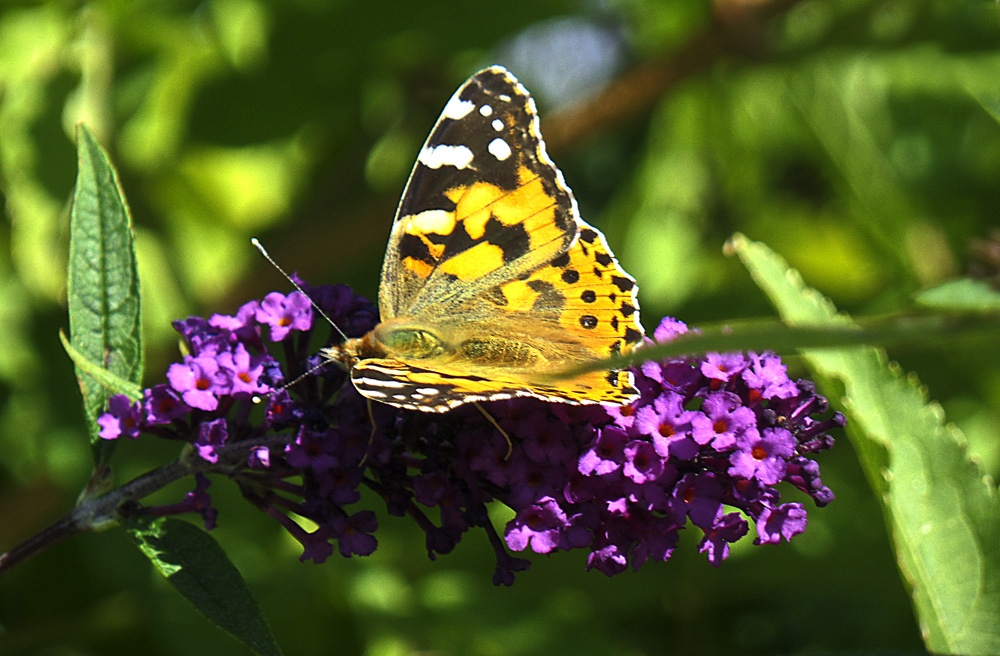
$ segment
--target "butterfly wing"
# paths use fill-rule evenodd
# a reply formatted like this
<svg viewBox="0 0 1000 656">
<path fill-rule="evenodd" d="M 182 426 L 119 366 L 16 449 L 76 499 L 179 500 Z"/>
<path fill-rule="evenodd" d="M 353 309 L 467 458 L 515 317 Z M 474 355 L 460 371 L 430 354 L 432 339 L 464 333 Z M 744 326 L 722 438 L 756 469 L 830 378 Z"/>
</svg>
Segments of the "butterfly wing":
<svg viewBox="0 0 1000 656">
<path fill-rule="evenodd" d="M 462 404 L 478 401 L 490 401 L 522 397 L 532 397 L 552 402 L 621 405 L 638 398 L 638 392 L 633 386 L 632 373 L 623 371 L 605 372 L 592 372 L 568 381 L 560 380 L 547 384 L 531 381 L 511 370 L 486 371 L 474 368 L 437 364 L 427 367 L 391 359 L 370 359 L 360 362 L 351 372 L 353 383 L 361 394 L 372 399 L 407 409 L 434 412 L 444 412 Z"/>
<path fill-rule="evenodd" d="M 521 275 L 568 250 L 578 232 L 576 201 L 543 149 L 534 102 L 525 89 L 503 68 L 493 67 L 477 73 L 458 89 L 446 106 L 420 152 L 398 208 L 383 265 L 379 301 L 383 321 L 398 316 L 450 316 L 456 307 L 488 288 Z"/>
<path fill-rule="evenodd" d="M 633 279 L 619 267 L 602 234 L 582 220 L 572 194 L 546 152 L 534 103 L 522 85 L 504 68 L 492 67 L 475 74 L 451 98 L 421 151 L 398 208 L 383 265 L 379 301 L 383 322 L 427 328 L 447 346 L 447 357 L 412 360 L 386 349 L 390 357 L 359 360 L 351 374 L 361 393 L 401 406 L 403 398 L 421 398 L 414 403 L 422 409 L 446 409 L 464 401 L 527 396 L 581 403 L 624 403 L 636 397 L 628 372 L 602 372 L 542 385 L 545 375 L 584 362 L 626 352 L 642 338 Z"/>
</svg>

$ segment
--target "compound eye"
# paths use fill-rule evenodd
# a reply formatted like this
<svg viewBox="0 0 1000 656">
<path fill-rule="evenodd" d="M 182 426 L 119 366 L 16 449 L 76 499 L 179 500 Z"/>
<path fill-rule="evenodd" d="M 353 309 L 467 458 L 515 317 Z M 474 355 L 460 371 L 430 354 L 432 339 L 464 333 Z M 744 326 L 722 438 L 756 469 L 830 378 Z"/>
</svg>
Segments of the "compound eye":
<svg viewBox="0 0 1000 656">
<path fill-rule="evenodd" d="M 443 340 L 432 331 L 422 328 L 398 326 L 393 326 L 378 336 L 380 341 L 384 344 L 387 351 L 400 357 L 419 359 L 429 358 L 441 355 L 445 351 Z"/>
</svg>

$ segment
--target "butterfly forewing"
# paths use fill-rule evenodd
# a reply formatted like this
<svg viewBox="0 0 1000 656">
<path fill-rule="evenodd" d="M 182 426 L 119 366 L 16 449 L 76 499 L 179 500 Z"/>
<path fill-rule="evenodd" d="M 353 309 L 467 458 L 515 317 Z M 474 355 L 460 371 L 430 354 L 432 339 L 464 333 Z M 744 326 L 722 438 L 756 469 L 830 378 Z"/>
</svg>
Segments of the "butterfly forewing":
<svg viewBox="0 0 1000 656">
<path fill-rule="evenodd" d="M 524 274 L 569 248 L 578 231 L 575 200 L 546 154 L 538 129 L 537 113 L 531 96 L 507 71 L 496 66 L 474 75 L 453 95 L 420 152 L 400 203 L 384 263 L 379 301 L 383 319 L 401 315 L 452 315 L 456 306 L 488 287 Z"/>
<path fill-rule="evenodd" d="M 492 67 L 473 75 L 450 99 L 420 152 L 397 211 L 383 265 L 379 301 L 383 324 L 364 340 L 334 348 L 331 357 L 351 364 L 354 384 L 365 396 L 401 407 L 441 412 L 466 402 L 527 396 L 572 403 L 626 403 L 637 397 L 630 372 L 598 372 L 567 380 L 553 380 L 549 375 L 584 362 L 627 352 L 642 339 L 634 280 L 620 268 L 602 234 L 582 220 L 571 192 L 545 150 L 534 102 L 521 84 L 504 68 Z"/>
</svg>

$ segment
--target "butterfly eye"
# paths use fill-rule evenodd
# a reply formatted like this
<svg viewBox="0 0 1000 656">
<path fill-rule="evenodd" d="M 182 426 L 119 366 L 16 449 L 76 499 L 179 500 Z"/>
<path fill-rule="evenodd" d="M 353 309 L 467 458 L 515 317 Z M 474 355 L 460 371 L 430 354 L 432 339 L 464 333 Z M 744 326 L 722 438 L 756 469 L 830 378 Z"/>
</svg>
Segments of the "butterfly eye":
<svg viewBox="0 0 1000 656">
<path fill-rule="evenodd" d="M 419 359 L 431 358 L 442 355 L 446 350 L 443 340 L 434 333 L 428 330 L 420 328 L 393 326 L 386 326 L 385 330 L 377 330 L 377 338 L 384 346 L 386 351 L 399 357 Z"/>
</svg>

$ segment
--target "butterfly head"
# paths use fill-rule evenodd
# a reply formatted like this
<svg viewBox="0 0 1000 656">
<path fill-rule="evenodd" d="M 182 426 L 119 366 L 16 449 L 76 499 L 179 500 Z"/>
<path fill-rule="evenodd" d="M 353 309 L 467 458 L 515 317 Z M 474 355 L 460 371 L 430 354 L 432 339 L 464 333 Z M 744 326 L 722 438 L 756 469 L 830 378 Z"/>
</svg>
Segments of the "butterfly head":
<svg viewBox="0 0 1000 656">
<path fill-rule="evenodd" d="M 371 332 L 360 338 L 351 338 L 330 347 L 325 347 L 320 350 L 320 355 L 324 358 L 326 363 L 335 363 L 344 370 L 350 372 L 362 358 L 371 356 L 364 355 L 370 352 Z"/>
</svg>

